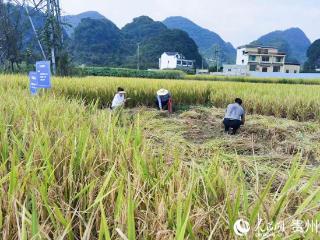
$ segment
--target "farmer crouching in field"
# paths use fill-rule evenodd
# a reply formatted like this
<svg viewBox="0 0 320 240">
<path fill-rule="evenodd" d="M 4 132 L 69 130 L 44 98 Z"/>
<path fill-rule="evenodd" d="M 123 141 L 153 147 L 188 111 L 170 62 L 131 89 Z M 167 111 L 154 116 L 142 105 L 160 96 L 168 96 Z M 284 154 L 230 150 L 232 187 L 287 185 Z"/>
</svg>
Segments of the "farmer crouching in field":
<svg viewBox="0 0 320 240">
<path fill-rule="evenodd" d="M 127 100 L 125 94 L 126 96 L 126 93 L 123 88 L 119 87 L 116 94 L 115 94 L 114 98 L 112 102 L 111 109 L 113 110 L 120 107 L 124 106 L 126 101 Z"/>
<path fill-rule="evenodd" d="M 226 110 L 226 112 L 223 123 L 225 127 L 225 132 L 229 134 L 235 135 L 237 131 L 240 127 L 242 125 L 244 125 L 245 121 L 245 112 L 242 106 L 242 101 L 240 98 L 236 98 L 235 101 L 235 103 L 231 104 L 229 104 Z M 230 132 L 231 128 L 233 130 Z"/>
<path fill-rule="evenodd" d="M 157 91 L 156 100 L 156 104 L 159 110 L 168 110 L 171 114 L 172 110 L 172 99 L 171 95 L 169 91 L 165 89 L 161 89 Z"/>
</svg>

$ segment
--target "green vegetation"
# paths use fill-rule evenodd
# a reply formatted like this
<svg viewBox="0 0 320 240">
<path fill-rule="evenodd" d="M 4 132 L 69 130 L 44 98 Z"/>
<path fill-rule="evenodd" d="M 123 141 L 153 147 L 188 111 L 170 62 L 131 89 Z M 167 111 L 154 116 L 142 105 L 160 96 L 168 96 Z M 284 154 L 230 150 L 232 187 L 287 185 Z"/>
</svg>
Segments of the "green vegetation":
<svg viewBox="0 0 320 240">
<path fill-rule="evenodd" d="M 118 65 L 122 62 L 127 52 L 125 45 L 126 44 L 121 32 L 115 24 L 110 21 L 106 19 L 95 19 L 85 18 L 81 22 L 75 30 L 71 46 L 75 64 L 87 64 L 95 66 L 103 65 L 107 66 Z"/>
<path fill-rule="evenodd" d="M 316 70 L 316 69 L 320 68 L 320 39 L 318 39 L 310 46 L 307 52 L 308 61 L 306 62 L 304 67 L 304 71 L 311 72 L 315 72 Z"/>
<path fill-rule="evenodd" d="M 64 43 L 68 43 L 68 39 L 65 33 L 55 17 L 49 19 L 43 8 L 44 1 L 39 2 L 33 1 L 28 4 L 28 10 L 29 12 L 46 57 L 44 57 L 38 43 L 35 32 L 34 32 L 24 6 L 18 5 L 19 1 L 0 1 L 0 8 L 0 71 L 18 73 L 27 72 L 34 67 L 35 62 L 44 59 L 51 59 L 51 47 L 55 46 L 55 55 L 57 67 L 57 73 L 60 75 L 69 75 L 70 61 L 68 52 L 66 46 L 62 44 L 62 35 L 64 35 Z M 54 38 L 51 40 L 51 28 L 53 31 Z"/>
<path fill-rule="evenodd" d="M 158 60 L 162 53 L 167 51 L 171 52 L 176 51 L 181 53 L 189 59 L 196 60 L 198 67 L 201 63 L 201 57 L 198 51 L 198 48 L 194 41 L 185 33 L 179 30 L 169 30 L 165 25 L 160 22 L 156 22 L 145 16 L 134 19 L 132 23 L 126 25 L 123 29 L 119 29 L 110 21 L 106 19 L 83 19 L 80 24 L 76 27 L 71 43 L 71 47 L 73 54 L 75 64 L 85 64 L 91 66 L 102 66 L 117 67 L 121 66 L 125 67 L 136 68 L 138 63 L 137 49 L 140 44 L 139 58 L 140 69 L 157 68 L 159 63 Z"/>
<path fill-rule="evenodd" d="M 109 76 L 118 77 L 131 77 L 144 78 L 167 79 L 195 80 L 202 81 L 213 81 L 236 82 L 260 83 L 289 84 L 315 85 L 320 85 L 320 79 L 303 79 L 269 78 L 259 78 L 244 76 L 226 76 L 204 75 L 189 75 L 182 71 L 176 70 L 139 70 L 124 68 L 93 67 L 80 67 L 72 69 L 72 75 L 77 76 L 100 76 L 111 77 Z"/>
<path fill-rule="evenodd" d="M 161 85 L 169 88 L 178 102 L 189 101 L 193 104 L 204 104 L 208 86 L 211 91 L 211 100 L 217 106 L 224 96 L 227 101 L 237 93 L 246 98 L 248 106 L 256 106 L 269 98 L 268 105 L 281 100 L 274 108 L 284 105 L 297 107 L 296 100 L 301 101 L 301 110 L 312 100 L 318 100 L 318 87 L 282 85 L 265 85 L 237 83 L 237 88 L 233 88 L 234 83 L 216 83 L 134 79 L 92 78 L 79 79 L 55 78 L 53 91 L 43 92 L 34 98 L 29 95 L 26 79 L 22 80 L 20 76 L 0 76 L 0 181 L 1 185 L 0 230 L 2 239 L 150 239 L 235 239 L 233 225 L 238 218 L 246 218 L 252 227 L 247 238 L 252 239 L 269 226 L 284 223 L 285 232 L 275 231 L 274 239 L 316 239 L 318 234 L 310 229 L 302 234 L 295 233 L 292 227 L 293 220 L 319 220 L 320 176 L 318 167 L 319 153 L 319 123 L 298 122 L 254 115 L 248 117 L 247 123 L 239 136 L 231 137 L 224 135 L 221 127 L 222 109 L 198 107 L 167 117 L 156 111 L 144 108 L 138 108 L 113 112 L 98 108 L 97 100 L 102 101 L 110 100 L 115 87 L 122 84 L 133 98 L 143 103 L 153 97 L 154 90 Z M 76 100 L 77 94 L 87 101 Z"/>
<path fill-rule="evenodd" d="M 188 59 L 196 61 L 197 66 L 200 66 L 202 58 L 198 51 L 197 45 L 185 32 L 178 30 L 170 30 L 163 23 L 154 21 L 145 15 L 134 19 L 132 23 L 127 24 L 123 29 L 119 29 L 114 23 L 100 15 L 88 13 L 78 17 L 83 17 L 87 16 L 91 18 L 85 18 L 78 24 L 79 19 L 66 18 L 74 28 L 70 30 L 70 26 L 64 26 L 67 30 L 63 30 L 64 44 L 60 46 L 60 28 L 55 25 L 55 43 L 51 42 L 48 25 L 52 20 L 46 19 L 46 14 L 39 10 L 37 11 L 30 8 L 30 12 L 46 55 L 49 60 L 51 56 L 51 46 L 53 45 L 57 47 L 56 57 L 57 67 L 59 75 L 69 75 L 69 71 L 72 66 L 79 66 L 79 65 L 136 68 L 138 63 L 138 56 L 137 52 L 138 44 L 140 45 L 139 61 L 141 69 L 157 68 L 159 58 L 163 52 L 179 52 L 186 56 Z M 26 72 L 38 60 L 43 58 L 33 31 L 24 8 L 10 3 L 0 3 L 0 10 L 3 16 L 0 20 L 2 28 L 0 30 L 0 71 L 3 67 L 7 72 Z M 68 36 L 67 32 L 72 34 Z"/>
<path fill-rule="evenodd" d="M 161 70 L 162 71 L 152 70 L 149 71 L 145 70 L 137 70 L 131 69 L 117 68 L 95 67 L 86 67 L 84 68 L 76 68 L 74 73 L 75 75 L 84 76 L 104 76 L 125 77 L 147 78 L 164 79 L 180 79 L 184 78 L 186 74 L 184 72 L 176 70 L 167 70 L 169 71 Z"/>
<path fill-rule="evenodd" d="M 76 15 L 66 15 L 62 17 L 64 17 L 64 21 L 69 25 L 65 26 L 65 30 L 68 36 L 71 37 L 74 32 L 74 29 L 80 24 L 81 20 L 85 18 L 96 19 L 105 19 L 105 17 L 103 15 L 96 11 L 86 11 Z"/>
</svg>

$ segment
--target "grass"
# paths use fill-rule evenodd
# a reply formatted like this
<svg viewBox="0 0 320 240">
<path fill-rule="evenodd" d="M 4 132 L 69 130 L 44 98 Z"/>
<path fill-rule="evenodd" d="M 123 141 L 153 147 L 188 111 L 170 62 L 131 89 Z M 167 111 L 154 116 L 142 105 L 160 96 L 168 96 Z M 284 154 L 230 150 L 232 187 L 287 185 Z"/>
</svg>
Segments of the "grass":
<svg viewBox="0 0 320 240">
<path fill-rule="evenodd" d="M 162 79 L 179 79 L 183 78 L 186 74 L 182 71 L 176 70 L 139 70 L 133 69 L 119 68 L 97 67 L 86 67 L 82 68 L 75 68 L 74 70 L 74 74 L 81 76 L 104 76 L 125 77 L 147 78 Z"/>
<path fill-rule="evenodd" d="M 146 78 L 163 79 L 179 79 L 190 80 L 213 81 L 240 82 L 257 83 L 270 83 L 277 84 L 275 83 L 288 84 L 293 84 L 316 85 L 320 85 L 320 78 L 309 79 L 305 79 L 275 78 L 258 78 L 247 76 L 226 76 L 204 75 L 188 75 L 182 71 L 176 70 L 159 70 L 161 71 L 153 70 L 149 71 L 143 70 L 128 69 L 120 68 L 96 67 L 86 67 L 84 68 L 74 68 L 74 74 L 78 76 L 93 76 L 116 77 Z"/>
<path fill-rule="evenodd" d="M 288 229 L 283 233 L 275 233 L 274 239 L 292 239 L 296 238 L 315 239 L 318 235 L 310 230 L 303 234 L 297 234 L 291 229 L 292 220 L 319 220 L 319 150 L 319 124 L 315 122 L 300 122 L 255 115 L 248 116 L 248 122 L 240 134 L 234 138 L 224 135 L 221 127 L 222 109 L 197 107 L 185 112 L 179 112 L 168 118 L 153 110 L 143 107 L 113 112 L 100 108 L 101 101 L 107 97 L 119 83 L 114 79 L 93 78 L 79 79 L 56 79 L 53 92 L 43 92 L 37 97 L 29 96 L 26 81 L 4 76 L 0 81 L 0 182 L 1 186 L 0 201 L 0 232 L 3 239 L 235 239 L 233 224 L 239 218 L 246 218 L 253 227 L 262 219 L 261 228 L 265 229 L 268 223 L 275 224 L 284 221 Z M 148 85 L 146 81 L 131 79 L 120 79 L 121 83 L 143 103 L 145 98 L 151 101 L 155 89 L 163 84 L 172 88 L 178 101 L 183 101 L 183 96 L 189 96 L 190 103 L 205 101 L 198 94 L 206 91 L 208 84 L 204 83 L 194 86 L 192 82 L 182 86 L 183 82 L 155 81 Z M 231 95 L 232 85 L 212 86 Z M 255 231 L 249 231 L 248 239 L 258 238 Z M 78 95 L 71 93 L 72 88 L 78 89 Z M 266 96 L 271 96 L 271 90 L 267 90 Z M 275 94 L 283 88 L 273 89 Z M 236 91 L 248 91 L 244 87 Z M 306 94 L 315 91 L 309 88 Z M 86 97 L 89 91 L 93 98 Z"/>
</svg>

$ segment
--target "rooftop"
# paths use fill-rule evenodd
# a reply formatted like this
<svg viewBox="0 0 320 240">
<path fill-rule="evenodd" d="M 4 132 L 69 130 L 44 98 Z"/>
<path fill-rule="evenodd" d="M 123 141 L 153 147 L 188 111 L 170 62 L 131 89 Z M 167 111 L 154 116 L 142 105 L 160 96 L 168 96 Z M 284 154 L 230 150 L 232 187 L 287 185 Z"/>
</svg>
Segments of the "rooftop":
<svg viewBox="0 0 320 240">
<path fill-rule="evenodd" d="M 169 56 L 173 56 L 179 54 L 177 55 L 182 55 L 177 52 L 165 52 L 165 54 L 167 54 Z"/>
<path fill-rule="evenodd" d="M 248 51 L 244 53 L 248 54 L 255 55 L 266 55 L 281 56 L 286 56 L 286 53 L 281 52 L 273 53 L 259 53 L 251 51 Z"/>
<path fill-rule="evenodd" d="M 289 62 L 285 62 L 285 65 L 290 65 L 301 66 L 301 64 L 297 63 Z"/>
<path fill-rule="evenodd" d="M 165 52 L 163 53 L 169 56 L 177 56 L 177 58 L 182 60 L 186 60 L 186 59 L 184 55 L 177 52 Z"/>
<path fill-rule="evenodd" d="M 243 45 L 238 47 L 237 49 L 248 48 L 254 48 L 269 49 L 278 49 L 272 46 L 259 45 L 255 44 L 246 44 L 248 45 Z"/>
</svg>

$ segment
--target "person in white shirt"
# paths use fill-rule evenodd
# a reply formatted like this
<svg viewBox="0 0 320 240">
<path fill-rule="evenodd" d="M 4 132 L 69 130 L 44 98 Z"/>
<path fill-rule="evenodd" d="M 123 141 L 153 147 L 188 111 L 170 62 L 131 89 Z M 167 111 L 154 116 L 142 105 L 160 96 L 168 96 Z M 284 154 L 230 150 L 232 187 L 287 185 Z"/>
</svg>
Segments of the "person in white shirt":
<svg viewBox="0 0 320 240">
<path fill-rule="evenodd" d="M 237 131 L 240 127 L 242 125 L 244 125 L 245 121 L 245 112 L 242 106 L 242 101 L 240 98 L 236 98 L 235 101 L 235 103 L 231 104 L 229 104 L 226 110 L 226 111 L 223 123 L 225 127 L 225 132 L 228 133 L 230 132 L 230 129 L 232 129 L 231 135 L 235 135 Z"/>
<path fill-rule="evenodd" d="M 123 88 L 119 87 L 116 94 L 115 95 L 112 102 L 111 108 L 112 110 L 120 107 L 124 106 L 124 105 L 126 101 L 126 93 Z"/>
</svg>

